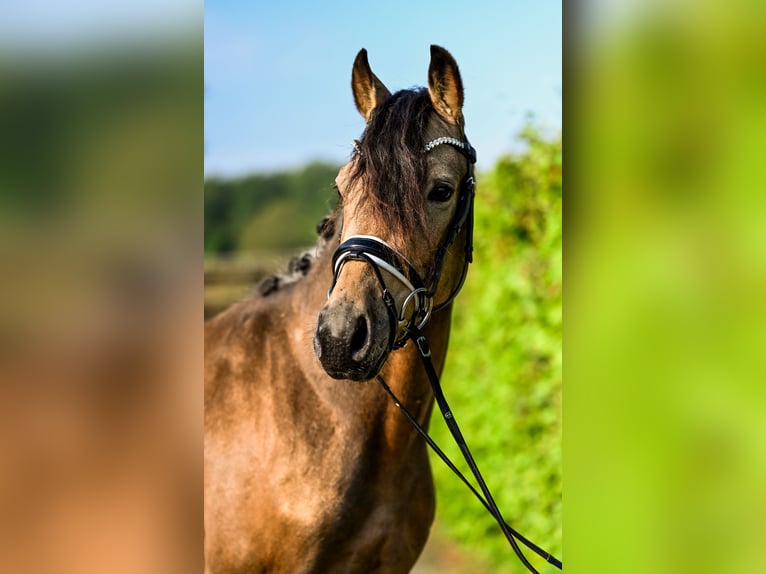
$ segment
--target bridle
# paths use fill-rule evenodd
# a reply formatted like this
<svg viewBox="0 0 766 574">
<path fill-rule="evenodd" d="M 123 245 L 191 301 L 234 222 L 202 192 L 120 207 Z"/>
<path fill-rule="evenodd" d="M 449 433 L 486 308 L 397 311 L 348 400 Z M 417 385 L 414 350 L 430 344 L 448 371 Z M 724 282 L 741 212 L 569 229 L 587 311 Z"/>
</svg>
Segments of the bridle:
<svg viewBox="0 0 766 574">
<path fill-rule="evenodd" d="M 444 136 L 430 141 L 424 145 L 423 153 L 427 153 L 439 145 L 452 145 L 467 158 L 467 170 L 458 187 L 458 204 L 446 236 L 437 248 L 435 256 L 434 271 L 429 281 L 425 282 L 409 260 L 380 238 L 369 235 L 358 235 L 350 236 L 336 248 L 332 259 L 333 279 L 328 292 L 329 297 L 346 262 L 353 260 L 366 262 L 372 270 L 381 288 L 382 297 L 387 309 L 391 325 L 389 345 L 389 352 L 405 345 L 414 331 L 422 329 L 435 311 L 443 310 L 453 301 L 462 287 L 472 258 L 473 242 L 474 165 L 476 161 L 476 151 L 467 140 Z M 453 245 L 464 225 L 466 225 L 465 258 L 460 280 L 447 298 L 438 304 L 433 303 L 449 248 Z M 383 278 L 381 269 L 387 271 L 405 287 L 408 293 L 403 302 L 401 310 L 397 310 L 395 301 Z M 413 311 L 407 316 L 410 306 Z M 358 154 L 358 143 L 354 142 Z"/>
<path fill-rule="evenodd" d="M 336 248 L 332 258 L 333 278 L 327 294 L 329 299 L 345 263 L 352 260 L 368 263 L 381 288 L 381 295 L 387 309 L 391 326 L 387 353 L 383 353 L 374 371 L 379 372 L 390 352 L 404 346 L 411 339 L 415 341 L 436 400 L 445 422 L 460 449 L 482 492 L 478 492 L 401 403 L 381 375 L 375 377 L 399 409 L 431 448 L 473 493 L 495 519 L 518 557 L 531 573 L 538 573 L 518 546 L 517 539 L 552 565 L 562 570 L 562 562 L 520 534 L 506 523 L 465 441 L 441 387 L 439 378 L 433 365 L 429 345 L 421 331 L 434 312 L 445 308 L 454 300 L 464 283 L 469 265 L 472 261 L 473 242 L 474 166 L 476 159 L 476 151 L 467 140 L 444 136 L 427 142 L 422 153 L 427 153 L 439 145 L 452 145 L 464 155 L 468 164 L 466 174 L 460 183 L 457 209 L 445 238 L 436 250 L 434 271 L 429 281 L 425 282 L 412 264 L 384 240 L 371 235 L 355 235 L 348 238 Z M 464 225 L 466 226 L 464 266 L 459 281 L 444 301 L 435 305 L 434 300 L 448 250 L 455 242 Z M 384 280 L 381 269 L 387 271 L 409 291 L 398 311 L 395 301 Z M 407 317 L 408 306 L 414 307 L 411 316 Z M 361 153 L 358 144 L 353 142 L 357 153 Z"/>
</svg>

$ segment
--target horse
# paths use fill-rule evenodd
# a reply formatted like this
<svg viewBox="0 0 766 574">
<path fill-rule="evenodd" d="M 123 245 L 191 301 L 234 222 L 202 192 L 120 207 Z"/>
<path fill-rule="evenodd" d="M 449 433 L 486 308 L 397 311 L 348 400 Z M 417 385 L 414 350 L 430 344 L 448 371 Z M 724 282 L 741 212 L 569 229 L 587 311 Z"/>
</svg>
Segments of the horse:
<svg viewBox="0 0 766 574">
<path fill-rule="evenodd" d="M 431 45 L 427 87 L 390 92 L 371 69 L 363 48 L 353 62 L 351 83 L 355 106 L 367 123 L 350 159 L 337 174 L 338 205 L 320 224 L 316 248 L 293 261 L 287 274 L 273 276 L 260 284 L 257 293 L 208 320 L 205 326 L 205 467 L 204 490 L 205 573 L 409 573 L 425 545 L 435 513 L 435 491 L 425 443 L 373 379 L 381 375 L 419 424 L 427 427 L 435 400 L 415 345 L 405 343 L 415 329 L 429 341 L 433 366 L 441 376 L 447 350 L 453 301 L 464 280 L 470 259 L 474 152 L 464 133 L 462 80 L 456 61 L 446 49 Z"/>
</svg>

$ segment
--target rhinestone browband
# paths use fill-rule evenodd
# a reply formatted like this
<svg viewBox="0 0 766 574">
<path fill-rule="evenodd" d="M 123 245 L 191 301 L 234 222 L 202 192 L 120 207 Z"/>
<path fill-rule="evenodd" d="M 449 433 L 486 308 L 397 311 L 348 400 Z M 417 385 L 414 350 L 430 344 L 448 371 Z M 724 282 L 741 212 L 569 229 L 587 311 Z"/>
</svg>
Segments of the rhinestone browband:
<svg viewBox="0 0 766 574">
<path fill-rule="evenodd" d="M 424 151 L 427 152 L 431 151 L 434 148 L 439 145 L 445 144 L 449 144 L 462 149 L 467 150 L 469 145 L 465 142 L 456 138 L 448 136 L 444 136 L 435 139 L 429 142 L 425 146 Z"/>
<path fill-rule="evenodd" d="M 445 144 L 449 144 L 464 150 L 468 150 L 470 146 L 467 142 L 449 136 L 443 136 L 430 141 L 425 145 L 424 152 L 428 152 L 440 145 Z M 358 140 L 352 140 L 352 145 L 355 151 L 360 155 L 362 155 L 360 144 Z"/>
</svg>

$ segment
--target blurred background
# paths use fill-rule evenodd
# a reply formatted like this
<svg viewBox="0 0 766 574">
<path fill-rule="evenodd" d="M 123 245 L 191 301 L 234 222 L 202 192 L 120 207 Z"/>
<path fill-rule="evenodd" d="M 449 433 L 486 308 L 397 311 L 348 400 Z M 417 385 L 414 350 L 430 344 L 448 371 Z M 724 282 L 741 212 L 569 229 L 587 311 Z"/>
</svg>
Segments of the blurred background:
<svg viewBox="0 0 766 574">
<path fill-rule="evenodd" d="M 457 302 L 444 385 L 464 433 L 506 519 L 518 530 L 559 557 L 561 553 L 561 270 L 562 166 L 561 5 L 551 2 L 488 2 L 474 5 L 470 13 L 458 2 L 427 3 L 396 1 L 377 6 L 348 2 L 239 3 L 215 1 L 205 5 L 205 283 L 207 316 L 249 293 L 262 276 L 286 268 L 288 258 L 316 243 L 316 223 L 333 209 L 337 193 L 332 188 L 337 171 L 351 154 L 351 141 L 361 135 L 365 123 L 355 108 L 350 86 L 352 61 L 363 46 L 368 50 L 371 67 L 391 91 L 426 84 L 431 43 L 445 46 L 457 60 L 465 86 L 466 133 L 478 152 L 475 262 Z M 429 545 L 415 573 L 512 573 L 524 571 L 492 519 L 454 475 L 436 458 L 432 459 L 437 485 L 437 518 Z M 431 425 L 436 439 L 457 462 L 462 456 L 437 415 Z M 529 558 L 547 573 L 544 561 Z"/>
<path fill-rule="evenodd" d="M 204 260 L 232 262 L 242 250 L 276 253 L 250 218 L 272 219 L 236 206 L 233 230 L 202 226 L 218 187 L 262 189 L 260 181 L 282 181 L 285 189 L 314 188 L 312 214 L 294 215 L 290 251 L 313 241 L 312 223 L 330 208 L 328 173 L 346 158 L 362 127 L 348 89 L 350 64 L 359 47 L 368 47 L 372 66 L 392 89 L 424 83 L 429 43 L 441 43 L 457 57 L 465 80 L 468 133 L 479 152 L 477 259 L 459 301 L 445 386 L 499 503 L 515 527 L 555 552 L 563 539 L 568 572 L 758 572 L 764 559 L 766 514 L 765 230 L 764 7 L 759 2 L 586 2 L 565 6 L 567 98 L 561 98 L 559 72 L 537 58 L 550 45 L 560 54 L 559 6 L 531 2 L 439 4 L 429 19 L 414 6 L 368 9 L 355 5 L 322 8 L 336 19 L 333 26 L 302 3 L 280 18 L 255 7 L 260 37 L 278 41 L 264 52 L 241 44 L 203 58 L 202 4 L 177 1 L 112 3 L 28 1 L 4 3 L 0 28 L 0 572 L 184 572 L 201 570 L 202 332 Z M 443 572 L 439 557 L 468 572 L 519 571 L 487 518 L 454 516 L 479 510 L 436 463 L 440 512 L 421 572 Z M 568 156 L 565 432 L 560 436 L 560 308 L 561 101 L 567 104 Z M 251 125 L 232 99 L 229 123 L 247 125 L 248 135 L 211 131 L 214 102 L 238 90 L 268 116 Z M 216 58 L 236 71 L 257 62 L 256 53 L 266 62 L 240 73 L 241 83 L 261 74 L 270 89 L 227 86 Z M 481 330 L 489 350 L 479 354 L 471 334 L 483 322 L 506 327 Z M 284 99 L 290 112 L 270 113 L 266 92 Z M 561 508 L 560 489 L 560 452 L 566 469 L 566 506 Z M 305 72 L 302 90 L 276 88 Z M 499 380 L 479 402 L 473 385 Z M 204 40 L 212 49 L 216 24 L 206 19 Z M 226 12 L 227 3 L 208 2 L 208 16 Z M 505 94 L 484 92 L 503 81 L 514 82 Z M 243 147 L 237 160 L 236 139 L 279 151 Z M 279 65 L 292 52 L 303 59 L 291 66 Z M 400 32 L 371 39 L 371 28 Z M 440 424 L 433 423 L 441 444 L 450 444 Z M 284 265 L 282 255 L 266 255 L 276 269 Z M 272 115 L 279 129 L 264 129 Z M 282 76 L 267 74 L 269 61 Z"/>
<path fill-rule="evenodd" d="M 176 1 L 105 3 L 82 0 L 66 2 L 4 2 L 0 23 L 0 393 L 0 572 L 30 573 L 200 572 L 202 541 L 202 296 L 203 98 L 202 4 Z"/>
<path fill-rule="evenodd" d="M 763 40 L 766 6 L 763 2 L 672 2 L 586 2 L 566 15 L 568 37 L 577 57 L 567 59 L 568 200 L 566 206 L 566 368 L 564 462 L 566 480 L 564 525 L 568 565 L 578 572 L 671 573 L 757 572 L 763 567 L 766 525 L 766 330 L 764 324 L 766 305 L 766 164 L 763 160 L 766 128 L 766 44 Z"/>
</svg>

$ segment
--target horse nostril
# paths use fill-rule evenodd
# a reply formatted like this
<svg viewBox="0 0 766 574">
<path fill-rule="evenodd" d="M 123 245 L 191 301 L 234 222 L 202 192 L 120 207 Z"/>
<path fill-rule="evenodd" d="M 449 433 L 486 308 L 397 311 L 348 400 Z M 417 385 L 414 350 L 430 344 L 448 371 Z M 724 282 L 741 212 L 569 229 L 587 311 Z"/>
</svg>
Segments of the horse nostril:
<svg viewBox="0 0 766 574">
<path fill-rule="evenodd" d="M 366 318 L 361 314 L 356 320 L 353 333 L 350 342 L 350 350 L 353 357 L 365 348 L 368 338 L 368 327 Z"/>
</svg>

